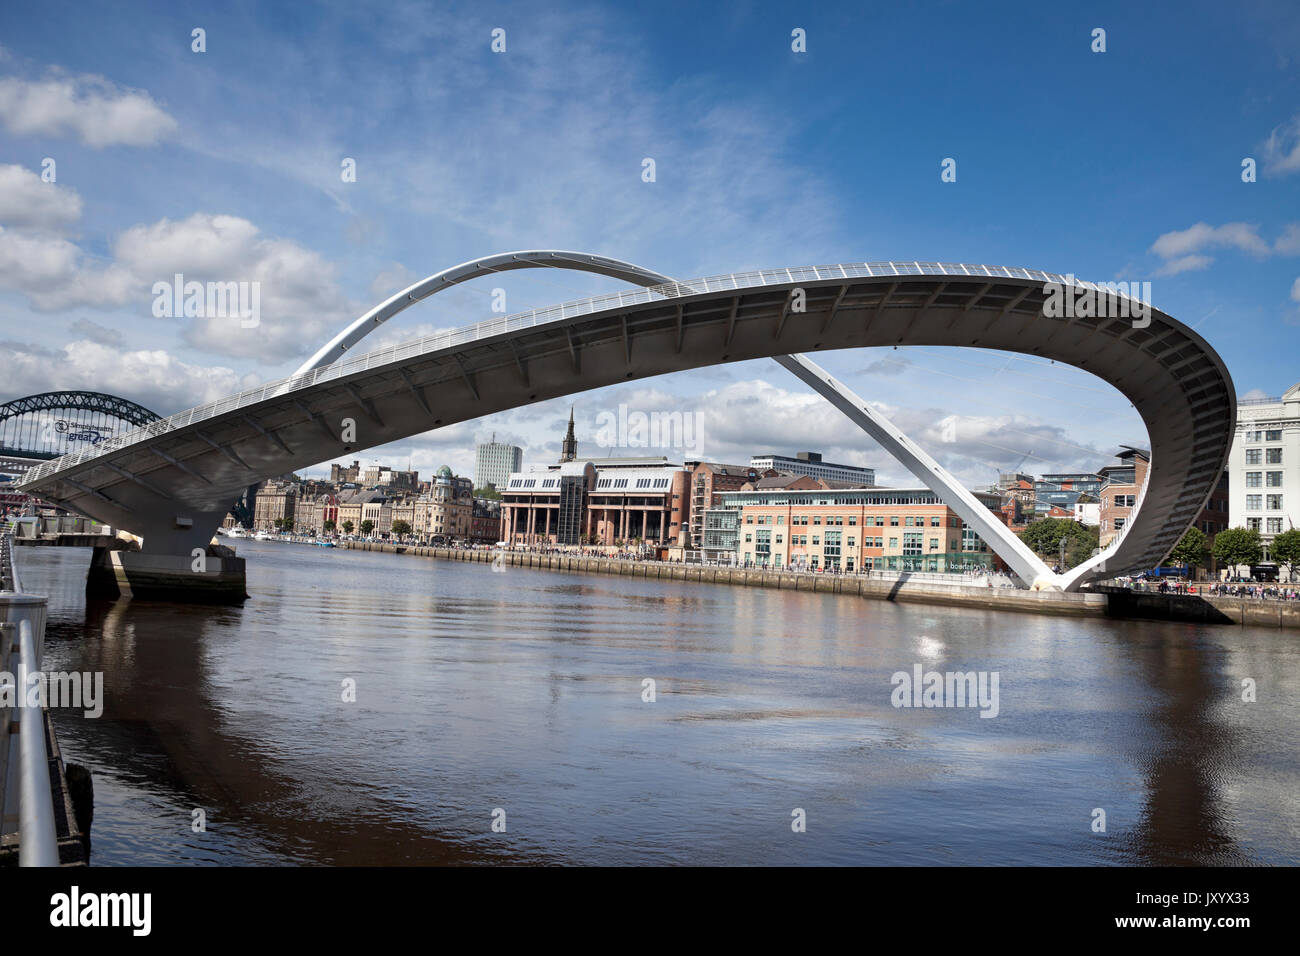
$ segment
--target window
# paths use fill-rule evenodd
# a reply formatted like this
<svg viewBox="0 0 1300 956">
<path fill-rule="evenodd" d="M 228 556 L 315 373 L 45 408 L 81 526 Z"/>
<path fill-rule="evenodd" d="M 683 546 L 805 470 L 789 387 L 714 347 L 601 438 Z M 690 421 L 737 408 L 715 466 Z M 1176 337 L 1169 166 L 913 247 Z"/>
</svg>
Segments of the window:
<svg viewBox="0 0 1300 956">
<path fill-rule="evenodd" d="M 1265 453 L 1265 464 L 1282 464 L 1282 447 L 1268 448 Z"/>
<path fill-rule="evenodd" d="M 1246 487 L 1251 488 L 1256 488 L 1261 487 L 1262 472 L 1246 472 Z"/>
<path fill-rule="evenodd" d="M 1267 532 L 1271 534 L 1276 534 L 1282 532 L 1282 519 L 1279 517 L 1271 517 L 1266 520 Z"/>
<path fill-rule="evenodd" d="M 914 523 L 912 516 L 906 516 L 905 521 L 905 527 L 912 527 Z"/>
<path fill-rule="evenodd" d="M 812 543 L 814 546 L 819 545 L 820 541 L 820 536 L 815 534 L 812 538 Z"/>
<path fill-rule="evenodd" d="M 1267 430 L 1265 433 L 1265 440 L 1271 442 L 1282 440 L 1282 432 L 1279 428 L 1274 430 Z"/>
<path fill-rule="evenodd" d="M 1261 510 L 1262 506 L 1262 495 L 1256 494 L 1246 496 L 1246 506 L 1247 510 Z"/>
<path fill-rule="evenodd" d="M 754 518 L 751 514 L 751 516 L 747 516 L 745 520 L 747 524 L 754 524 Z"/>
<path fill-rule="evenodd" d="M 784 525 L 784 515 L 778 515 L 776 519 L 776 525 Z"/>
<path fill-rule="evenodd" d="M 905 532 L 903 536 L 903 555 L 920 555 L 922 552 L 922 534 L 918 532 Z"/>
<path fill-rule="evenodd" d="M 777 534 L 775 537 L 775 543 L 779 544 L 783 543 L 783 535 Z"/>
<path fill-rule="evenodd" d="M 1262 432 L 1255 430 L 1245 432 L 1245 440 L 1248 442 L 1257 442 L 1262 440 Z"/>
<path fill-rule="evenodd" d="M 938 550 L 939 546 L 939 538 L 930 538 L 930 551 Z"/>
<path fill-rule="evenodd" d="M 820 526 L 822 522 L 821 516 L 813 516 L 813 525 Z"/>
<path fill-rule="evenodd" d="M 1246 526 L 1248 530 L 1261 531 L 1261 523 L 1262 519 L 1258 517 L 1250 517 L 1246 519 Z"/>
<path fill-rule="evenodd" d="M 1267 497 L 1267 506 L 1268 510 L 1282 510 L 1282 499 L 1284 497 L 1280 494 L 1269 494 Z"/>
<path fill-rule="evenodd" d="M 848 520 L 848 526 L 856 526 L 857 522 L 856 516 L 850 516 Z"/>
<path fill-rule="evenodd" d="M 1282 487 L 1282 483 L 1283 473 L 1271 471 L 1267 473 L 1267 487 Z M 1256 485 L 1250 487 L 1258 487 Z"/>
<path fill-rule="evenodd" d="M 1261 455 L 1262 449 L 1246 449 L 1245 453 L 1246 457 L 1245 463 L 1248 465 L 1256 465 L 1261 464 L 1262 459 Z"/>
<path fill-rule="evenodd" d="M 851 548 L 855 546 L 855 538 L 851 537 L 847 539 L 847 546 Z"/>
<path fill-rule="evenodd" d="M 1126 523 L 1126 518 L 1116 518 L 1114 522 L 1116 532 L 1117 531 L 1122 530 Z"/>
<path fill-rule="evenodd" d="M 894 549 L 898 547 L 898 537 L 889 537 L 889 548 Z"/>
<path fill-rule="evenodd" d="M 898 516 L 890 516 L 890 527 L 899 527 L 899 520 Z"/>
<path fill-rule="evenodd" d="M 930 527 L 941 527 L 941 520 L 939 516 L 932 516 L 930 520 Z"/>
</svg>

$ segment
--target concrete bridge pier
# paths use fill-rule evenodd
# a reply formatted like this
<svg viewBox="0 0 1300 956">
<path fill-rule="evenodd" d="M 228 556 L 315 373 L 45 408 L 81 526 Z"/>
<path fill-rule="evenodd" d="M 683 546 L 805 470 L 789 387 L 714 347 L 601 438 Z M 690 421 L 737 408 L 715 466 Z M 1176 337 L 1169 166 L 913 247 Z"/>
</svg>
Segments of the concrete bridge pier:
<svg viewBox="0 0 1300 956">
<path fill-rule="evenodd" d="M 115 550 L 105 547 L 95 547 L 87 577 L 86 592 L 88 598 L 113 599 L 126 598 L 210 604 L 235 604 L 247 599 L 245 559 L 228 553 L 228 548 L 204 548 L 201 555 L 189 556 L 150 553 L 146 551 Z"/>
</svg>

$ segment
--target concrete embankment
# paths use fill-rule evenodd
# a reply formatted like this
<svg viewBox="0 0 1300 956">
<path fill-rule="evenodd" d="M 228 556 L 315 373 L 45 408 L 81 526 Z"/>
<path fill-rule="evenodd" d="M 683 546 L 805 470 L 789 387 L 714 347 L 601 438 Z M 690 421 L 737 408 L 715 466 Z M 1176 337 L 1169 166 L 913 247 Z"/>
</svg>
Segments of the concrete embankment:
<svg viewBox="0 0 1300 956">
<path fill-rule="evenodd" d="M 1106 617 L 1257 626 L 1300 629 L 1300 602 L 1175 595 L 1107 588 L 1089 592 L 1073 593 L 946 585 L 913 580 L 905 572 L 891 578 L 803 573 L 765 569 L 747 569 L 630 561 L 574 555 L 507 552 L 499 556 L 505 565 L 577 573 L 593 573 L 717 584 L 845 594 L 870 599 L 1080 617 Z M 445 560 L 489 563 L 499 558 L 495 551 L 393 545 L 386 542 L 343 542 L 343 548 L 394 553 Z"/>
</svg>

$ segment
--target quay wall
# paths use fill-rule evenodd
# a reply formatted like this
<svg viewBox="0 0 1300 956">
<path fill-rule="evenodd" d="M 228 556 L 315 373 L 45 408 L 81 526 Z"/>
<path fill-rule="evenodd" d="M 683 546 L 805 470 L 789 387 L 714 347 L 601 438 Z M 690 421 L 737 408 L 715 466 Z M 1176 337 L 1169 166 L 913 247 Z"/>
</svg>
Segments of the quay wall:
<svg viewBox="0 0 1300 956">
<path fill-rule="evenodd" d="M 650 561 L 637 562 L 578 555 L 504 551 L 499 558 L 505 565 L 577 573 L 595 573 L 740 586 L 845 594 L 870 599 L 1080 617 L 1107 617 L 1300 629 L 1300 602 L 1165 594 L 1110 588 L 1074 593 L 938 584 L 910 579 L 906 573 L 890 578 L 675 564 Z M 498 559 L 497 551 L 397 545 L 383 542 L 349 541 L 340 546 L 350 549 L 379 551 L 442 560 L 490 563 Z"/>
</svg>

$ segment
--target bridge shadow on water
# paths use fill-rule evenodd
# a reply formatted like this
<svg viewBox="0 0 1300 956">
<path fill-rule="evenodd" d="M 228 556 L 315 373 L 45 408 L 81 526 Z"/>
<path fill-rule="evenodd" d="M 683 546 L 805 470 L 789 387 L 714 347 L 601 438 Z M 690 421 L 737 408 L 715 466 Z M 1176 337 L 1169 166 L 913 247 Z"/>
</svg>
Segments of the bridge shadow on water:
<svg viewBox="0 0 1300 956">
<path fill-rule="evenodd" d="M 253 732 L 257 723 L 213 694 L 221 682 L 213 679 L 204 645 L 225 640 L 223 633 L 238 625 L 244 608 L 96 600 L 86 602 L 83 627 L 54 622 L 47 633 L 47 648 L 67 639 L 79 643 L 69 664 L 82 671 L 103 671 L 105 704 L 102 718 L 86 722 L 78 712 L 55 712 L 58 733 L 77 743 L 70 759 L 90 764 L 94 771 L 145 784 L 182 810 L 171 829 L 181 836 L 172 861 L 149 846 L 149 863 L 194 862 L 189 853 L 214 836 L 225 843 L 219 862 L 240 863 L 265 857 L 274 862 L 340 865 L 539 864 L 553 862 L 536 852 L 484 847 L 437 832 L 438 807 L 416 808 L 371 782 L 350 777 L 329 766 L 314 766 L 304 775 L 302 766 L 281 757 Z M 209 833 L 191 833 L 191 808 L 203 809 Z M 263 699 L 260 719 L 274 718 L 276 700 Z M 351 725 L 341 720 L 330 732 L 347 735 Z M 411 773 L 427 777 L 430 767 L 411 768 Z M 323 692 L 337 695 L 337 685 Z"/>
</svg>

